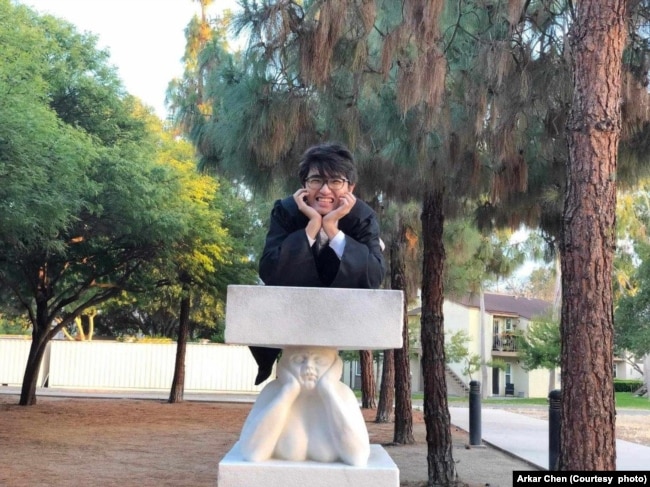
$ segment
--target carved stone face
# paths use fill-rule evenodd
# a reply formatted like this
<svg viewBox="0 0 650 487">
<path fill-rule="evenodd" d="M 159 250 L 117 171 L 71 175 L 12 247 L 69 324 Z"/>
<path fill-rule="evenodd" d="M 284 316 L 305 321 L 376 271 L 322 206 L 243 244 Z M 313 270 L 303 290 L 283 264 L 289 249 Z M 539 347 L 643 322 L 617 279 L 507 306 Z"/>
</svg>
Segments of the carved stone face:
<svg viewBox="0 0 650 487">
<path fill-rule="evenodd" d="M 335 349 L 303 348 L 285 350 L 283 354 L 283 360 L 290 371 L 297 378 L 303 389 L 312 390 L 326 371 L 330 369 L 336 359 L 337 353 Z"/>
</svg>

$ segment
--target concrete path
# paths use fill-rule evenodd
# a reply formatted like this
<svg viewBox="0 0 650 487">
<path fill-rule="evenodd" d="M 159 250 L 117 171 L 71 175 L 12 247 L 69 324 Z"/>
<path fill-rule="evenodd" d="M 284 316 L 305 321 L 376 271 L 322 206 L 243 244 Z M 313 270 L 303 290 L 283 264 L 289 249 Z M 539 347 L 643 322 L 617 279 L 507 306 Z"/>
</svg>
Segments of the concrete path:
<svg viewBox="0 0 650 487">
<path fill-rule="evenodd" d="M 483 442 L 513 455 L 543 469 L 548 469 L 549 459 L 548 446 L 549 442 L 548 421 L 510 412 L 499 408 L 491 408 L 481 407 L 481 435 Z M 617 440 L 617 470 L 647 470 L 650 466 L 650 447 L 622 440 Z M 465 407 L 450 407 L 451 423 L 469 432 L 469 409 Z M 650 412 L 648 418 L 648 427 L 650 427 Z"/>
</svg>

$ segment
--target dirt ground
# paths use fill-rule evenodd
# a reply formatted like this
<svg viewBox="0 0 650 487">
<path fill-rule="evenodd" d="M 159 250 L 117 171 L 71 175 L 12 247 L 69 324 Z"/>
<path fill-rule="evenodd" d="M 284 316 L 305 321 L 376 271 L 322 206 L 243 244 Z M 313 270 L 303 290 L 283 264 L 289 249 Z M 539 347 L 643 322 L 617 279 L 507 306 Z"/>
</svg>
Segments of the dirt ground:
<svg viewBox="0 0 650 487">
<path fill-rule="evenodd" d="M 251 405 L 239 403 L 185 402 L 173 405 L 159 400 L 82 399 L 39 397 L 37 405 L 29 407 L 17 406 L 17 396 L 0 395 L 0 485 L 9 487 L 66 486 L 154 486 L 195 487 L 216 485 L 218 463 L 236 441 Z M 413 487 L 426 484 L 426 444 L 422 413 L 414 412 L 414 431 L 417 444 L 408 446 L 385 446 L 388 452 L 400 468 L 401 485 Z M 472 478 L 483 474 L 468 474 L 461 466 L 477 463 L 477 457 L 465 460 L 468 433 L 453 427 L 454 456 L 461 479 L 472 487 L 480 485 L 509 485 L 489 478 Z M 528 465 L 490 447 L 480 452 L 486 464 L 498 463 L 509 475 L 513 469 L 530 469 Z M 393 424 L 374 424 L 375 411 L 367 409 L 364 413 L 372 443 L 386 444 L 392 442 Z"/>
</svg>

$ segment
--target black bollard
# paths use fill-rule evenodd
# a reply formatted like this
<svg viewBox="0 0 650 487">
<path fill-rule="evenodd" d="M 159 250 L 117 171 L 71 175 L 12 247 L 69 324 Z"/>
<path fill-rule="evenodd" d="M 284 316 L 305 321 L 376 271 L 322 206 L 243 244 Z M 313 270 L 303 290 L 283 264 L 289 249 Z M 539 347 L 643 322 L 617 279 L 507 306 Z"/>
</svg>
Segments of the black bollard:
<svg viewBox="0 0 650 487">
<path fill-rule="evenodd" d="M 481 445 L 481 402 L 480 381 L 470 381 L 469 404 L 469 446 L 477 446 Z"/>
<path fill-rule="evenodd" d="M 561 422 L 560 418 L 561 410 L 561 390 L 556 389 L 550 392 L 548 397 L 549 399 L 549 471 L 555 471 L 559 470 L 560 447 L 560 442 Z"/>
</svg>

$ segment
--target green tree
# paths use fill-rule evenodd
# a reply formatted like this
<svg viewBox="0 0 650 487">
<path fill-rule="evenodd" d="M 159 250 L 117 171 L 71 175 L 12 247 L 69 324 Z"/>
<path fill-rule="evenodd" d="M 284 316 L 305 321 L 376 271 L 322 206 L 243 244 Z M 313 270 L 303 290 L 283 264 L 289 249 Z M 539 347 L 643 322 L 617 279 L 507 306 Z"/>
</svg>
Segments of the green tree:
<svg viewBox="0 0 650 487">
<path fill-rule="evenodd" d="M 523 335 L 519 337 L 519 355 L 522 362 L 522 367 L 526 370 L 533 370 L 543 368 L 549 370 L 549 392 L 555 388 L 555 369 L 560 366 L 561 352 L 561 345 L 560 328 L 558 319 L 553 317 L 553 311 L 548 314 L 544 316 L 534 317 L 529 324 L 527 329 Z"/>
<path fill-rule="evenodd" d="M 121 290 L 137 284 L 135 280 L 141 265 L 183 231 L 182 223 L 167 203 L 174 197 L 168 190 L 169 172 L 155 162 L 155 142 L 145 130 L 145 119 L 132 98 L 125 95 L 113 69 L 107 66 L 107 53 L 95 50 L 95 37 L 78 34 L 69 24 L 47 16 L 39 17 L 29 10 L 2 0 L 0 4 L 0 35 L 3 46 L 0 65 L 0 105 L 3 115 L 0 125 L 0 173 L 4 174 L 0 202 L 3 206 L 0 219 L 0 285 L 14 295 L 28 316 L 32 327 L 32 341 L 20 399 L 22 405 L 34 404 L 38 371 L 48 341 L 62 328 L 72 323 L 83 311 L 117 295 Z"/>
<path fill-rule="evenodd" d="M 199 290 L 217 292 L 214 285 L 220 281 L 215 278 L 228 261 L 230 249 L 227 232 L 221 225 L 222 215 L 214 203 L 218 189 L 217 181 L 209 176 L 198 174 L 188 146 L 184 151 L 179 150 L 179 146 L 167 133 L 167 142 L 162 153 L 162 163 L 173 170 L 173 177 L 175 198 L 172 203 L 177 206 L 180 217 L 187 230 L 153 264 L 158 270 L 163 278 L 163 285 L 173 287 L 178 298 L 178 315 L 177 352 L 169 402 L 173 403 L 183 401 L 184 388 L 186 344 L 190 335 L 190 317 L 192 298 Z M 224 292 L 223 287 L 217 291 Z"/>
<path fill-rule="evenodd" d="M 443 121 L 436 123 L 440 108 L 446 73 L 446 63 L 439 44 L 440 3 L 426 2 L 431 14 L 422 15 L 421 5 L 411 1 L 404 11 L 393 2 L 380 2 L 380 9 L 373 2 L 337 4 L 318 1 L 302 6 L 292 2 L 242 3 L 242 14 L 234 17 L 235 27 L 247 27 L 251 41 L 244 64 L 238 66 L 231 57 L 210 73 L 212 104 L 209 122 L 201 122 L 191 131 L 205 161 L 213 164 L 226 174 L 234 174 L 253 190 L 291 181 L 298 155 L 313 141 L 326 138 L 339 140 L 361 150 L 359 168 L 363 184 L 358 186 L 360 196 L 369 201 L 382 194 L 386 199 L 427 201 L 433 197 L 436 205 L 422 204 L 423 214 L 435 208 L 436 238 L 442 238 L 443 204 L 449 208 L 447 195 L 467 186 L 454 179 L 470 166 L 477 167 L 471 156 L 452 160 L 453 148 L 441 142 L 448 132 Z M 424 370 L 432 379 L 424 382 L 432 387 L 425 396 L 430 408 L 427 418 L 440 424 L 429 424 L 431 471 L 432 482 L 445 482 L 454 477 L 443 362 L 433 361 Z M 423 313 L 422 331 L 426 333 L 425 356 L 443 352 L 442 282 L 431 285 L 432 299 L 423 291 L 423 307 L 436 310 Z M 430 270 L 443 268 L 444 250 L 438 241 L 434 247 L 425 239 L 430 233 L 424 231 L 425 277 L 435 276 Z M 453 106 L 460 111 L 465 104 L 459 103 Z"/>
<path fill-rule="evenodd" d="M 647 243 L 648 239 L 647 233 L 650 222 L 650 201 L 648 187 L 648 180 L 642 180 L 638 186 L 628 191 L 620 192 L 617 201 L 617 234 L 618 242 L 614 264 L 615 271 L 614 284 L 614 290 L 616 298 L 615 317 L 615 350 L 618 356 L 624 357 L 630 365 L 646 376 L 646 382 L 650 375 L 648 358 L 650 355 L 646 355 L 645 368 L 639 367 L 637 362 L 643 355 L 634 345 L 639 339 L 637 333 L 642 336 L 644 327 L 634 326 L 635 321 L 644 314 L 634 315 L 633 311 L 637 297 L 643 290 L 647 280 L 642 275 L 647 271 L 644 267 L 648 254 Z"/>
<path fill-rule="evenodd" d="M 471 354 L 467 346 L 470 339 L 466 331 L 460 330 L 449 336 L 449 340 L 445 344 L 445 353 L 447 363 L 463 363 L 464 366 L 462 372 L 472 380 L 472 374 L 480 370 L 481 366 L 481 357 L 477 354 Z"/>
<path fill-rule="evenodd" d="M 180 185 L 176 196 L 182 212 L 186 215 L 183 219 L 189 231 L 170 248 L 169 254 L 158 261 L 158 267 L 166 268 L 172 284 L 180 290 L 177 350 L 175 369 L 169 402 L 179 402 L 183 400 L 184 380 L 184 364 L 186 344 L 190 334 L 190 319 L 192 296 L 203 296 L 204 301 L 221 303 L 221 315 L 223 315 L 227 284 L 254 284 L 257 279 L 250 253 L 243 243 L 237 243 L 224 224 L 223 208 L 236 200 L 227 193 L 219 197 L 222 192 L 216 179 L 208 175 L 197 174 L 195 161 L 188 157 L 166 154 L 164 165 L 173 167 L 178 175 L 176 180 Z M 236 222 L 231 218 L 228 222 L 235 231 L 243 227 L 243 221 Z M 235 235 L 242 242 L 245 235 Z M 172 147 L 177 147 L 177 143 L 170 140 Z M 238 216 L 243 214 L 241 207 Z M 231 205 L 230 212 L 235 213 Z"/>
<path fill-rule="evenodd" d="M 483 11 L 471 10 L 482 26 L 476 36 L 482 55 L 475 57 L 470 69 L 477 82 L 466 93 L 480 93 L 483 157 L 495 170 L 489 194 L 477 213 L 481 221 L 501 226 L 525 223 L 532 227 L 539 226 L 547 237 L 558 243 L 562 270 L 563 387 L 572 397 L 563 402 L 563 449 L 565 468 L 594 469 L 598 465 L 611 467 L 614 449 L 611 383 L 611 300 L 608 289 L 614 218 L 615 179 L 620 182 L 643 172 L 647 117 L 636 108 L 647 103 L 647 90 L 643 89 L 647 37 L 646 2 L 593 3 L 549 2 L 501 3 Z M 585 402 L 584 390 L 593 391 L 600 428 L 589 428 L 586 409 L 577 404 Z M 590 340 L 599 341 L 608 351 L 589 355 L 592 367 L 584 367 L 582 349 L 591 347 Z M 602 142 L 608 149 L 599 157 L 585 148 L 595 146 Z M 458 27 L 462 26 L 471 7 L 461 4 Z M 601 455 L 588 446 L 602 441 L 606 446 Z M 630 28 L 627 49 L 622 57 L 626 41 L 626 23 Z M 593 42 L 600 49 L 590 49 L 582 43 Z M 616 167 L 620 139 L 621 164 Z M 603 83 L 597 87 L 588 81 L 597 79 Z M 598 333 L 586 332 L 597 323 Z M 612 121 L 606 128 L 598 123 L 603 120 Z M 609 71 L 596 74 L 596 65 Z M 585 438 L 590 432 L 599 439 Z M 621 95 L 624 109 L 618 110 Z"/>
<path fill-rule="evenodd" d="M 431 237 L 442 238 L 445 220 L 479 200 L 477 214 L 483 225 L 517 227 L 523 222 L 532 227 L 540 225 L 548 238 L 560 241 L 562 205 L 566 184 L 564 169 L 568 156 L 564 127 L 571 106 L 572 78 L 567 32 L 572 20 L 572 2 L 498 2 L 485 9 L 484 2 L 377 1 L 359 2 L 352 1 L 318 2 L 242 2 L 242 13 L 234 17 L 235 27 L 249 28 L 251 43 L 243 64 L 230 57 L 211 57 L 219 67 L 203 73 L 211 100 L 210 113 L 191 130 L 204 162 L 234 174 L 253 189 L 288 181 L 295 161 L 307 142 L 334 137 L 358 149 L 363 186 L 358 189 L 372 198 L 381 193 L 384 200 L 419 200 L 423 217 L 424 276 L 433 282 L 423 282 L 423 355 L 442 353 L 442 293 L 445 285 L 437 277 L 445 262 L 445 247 Z M 426 381 L 425 407 L 432 422 L 427 424 L 431 439 L 430 450 L 431 483 L 446 482 L 454 476 L 448 437 L 441 433 L 448 418 L 442 363 L 431 358 L 424 372 L 436 377 Z M 642 1 L 629 14 L 638 23 L 626 63 L 626 136 L 632 141 L 646 121 L 633 100 L 648 100 L 642 89 L 644 38 L 639 12 Z M 642 136 L 627 146 L 630 156 L 643 153 Z"/>
<path fill-rule="evenodd" d="M 619 299 L 615 313 L 615 336 L 616 348 L 620 351 L 625 350 L 631 352 L 636 358 L 641 358 L 650 353 L 650 247 L 645 245 L 641 252 L 642 261 L 633 277 L 636 291 L 623 296 Z M 645 374 L 649 373 L 646 369 Z"/>
<path fill-rule="evenodd" d="M 481 370 L 483 366 L 489 366 L 504 369 L 506 364 L 502 361 L 498 360 L 485 361 L 479 354 L 474 354 L 469 351 L 468 345 L 471 340 L 468 334 L 465 330 L 460 330 L 448 335 L 449 337 L 445 344 L 445 353 L 447 363 L 463 363 L 462 373 L 468 376 L 470 380 L 473 380 L 472 375 Z"/>
</svg>

